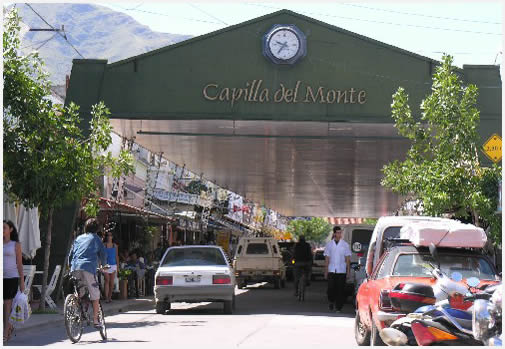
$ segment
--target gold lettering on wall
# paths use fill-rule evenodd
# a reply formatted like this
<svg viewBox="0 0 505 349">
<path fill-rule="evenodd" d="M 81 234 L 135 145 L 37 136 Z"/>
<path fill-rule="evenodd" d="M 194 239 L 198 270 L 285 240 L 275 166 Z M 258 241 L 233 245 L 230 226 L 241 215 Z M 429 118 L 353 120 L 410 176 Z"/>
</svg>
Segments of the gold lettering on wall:
<svg viewBox="0 0 505 349">
<path fill-rule="evenodd" d="M 247 81 L 243 87 L 234 87 L 222 86 L 217 83 L 210 83 L 204 86 L 202 92 L 205 99 L 209 101 L 215 101 L 228 102 L 232 107 L 239 102 L 252 103 L 266 103 L 273 102 L 277 104 L 292 104 L 296 103 L 315 104 L 355 104 L 362 105 L 366 103 L 367 99 L 367 95 L 365 90 L 352 87 L 347 89 L 335 89 L 324 86 L 313 86 L 298 80 L 295 84 L 290 86 L 282 83 L 273 88 L 267 87 L 264 80 L 257 80 Z"/>
</svg>

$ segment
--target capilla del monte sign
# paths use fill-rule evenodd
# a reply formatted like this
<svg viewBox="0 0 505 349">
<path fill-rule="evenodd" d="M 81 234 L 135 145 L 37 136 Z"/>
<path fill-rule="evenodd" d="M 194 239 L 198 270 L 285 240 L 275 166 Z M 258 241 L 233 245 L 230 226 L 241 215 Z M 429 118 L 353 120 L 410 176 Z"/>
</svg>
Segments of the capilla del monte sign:
<svg viewBox="0 0 505 349">
<path fill-rule="evenodd" d="M 332 87 L 322 86 L 313 86 L 304 82 L 299 80 L 293 85 L 281 83 L 276 88 L 269 88 L 263 80 L 253 80 L 247 82 L 240 87 L 231 87 L 212 82 L 205 85 L 202 90 L 203 97 L 208 101 L 228 103 L 233 107 L 236 103 L 285 103 L 290 104 L 294 103 L 325 104 L 358 104 L 362 105 L 366 103 L 367 97 L 366 91 L 357 89 L 353 87 L 346 89 L 336 89 Z"/>
</svg>

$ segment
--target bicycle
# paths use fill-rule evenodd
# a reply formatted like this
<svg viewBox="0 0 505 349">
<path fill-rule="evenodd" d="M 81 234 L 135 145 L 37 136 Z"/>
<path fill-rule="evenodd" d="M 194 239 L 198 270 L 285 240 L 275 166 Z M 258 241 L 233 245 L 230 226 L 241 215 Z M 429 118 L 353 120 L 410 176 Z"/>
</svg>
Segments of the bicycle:
<svg viewBox="0 0 505 349">
<path fill-rule="evenodd" d="M 304 301 L 305 297 L 305 291 L 307 284 L 307 275 L 308 271 L 307 270 L 308 266 L 304 265 L 299 265 L 295 271 L 295 273 L 300 274 L 301 274 L 298 278 L 298 282 L 296 294 L 298 301 Z"/>
<path fill-rule="evenodd" d="M 303 269 L 302 274 L 298 282 L 298 291 L 297 293 L 298 297 L 298 301 L 304 301 L 305 297 L 306 281 L 305 271 Z"/>
<path fill-rule="evenodd" d="M 93 308 L 91 300 L 89 298 L 89 291 L 86 285 L 83 285 L 79 279 L 73 275 L 71 275 L 70 280 L 73 286 L 74 292 L 67 295 L 64 305 L 64 318 L 67 335 L 73 343 L 77 343 L 81 338 L 85 322 L 89 327 L 93 321 Z M 99 299 L 99 308 L 98 319 L 100 323 L 99 331 L 102 339 L 107 341 L 107 333 L 102 304 Z M 81 288 L 85 288 L 85 291 L 82 297 L 79 296 Z"/>
</svg>

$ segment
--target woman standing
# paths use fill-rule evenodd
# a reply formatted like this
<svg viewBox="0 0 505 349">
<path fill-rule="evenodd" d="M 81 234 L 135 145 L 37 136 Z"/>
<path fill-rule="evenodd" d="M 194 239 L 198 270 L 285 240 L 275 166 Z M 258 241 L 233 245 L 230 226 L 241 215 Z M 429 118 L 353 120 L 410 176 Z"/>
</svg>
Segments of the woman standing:
<svg viewBox="0 0 505 349">
<path fill-rule="evenodd" d="M 111 232 L 107 232 L 105 237 L 104 242 L 106 248 L 107 256 L 107 262 L 110 266 L 110 268 L 104 271 L 105 281 L 105 291 L 106 303 L 111 303 L 112 291 L 114 287 L 114 282 L 116 273 L 119 269 L 118 264 L 119 259 L 118 256 L 118 247 L 113 241 L 113 236 Z"/>
<path fill-rule="evenodd" d="M 12 335 L 13 327 L 8 321 L 11 311 L 13 300 L 16 295 L 19 286 L 20 291 L 24 292 L 25 286 L 24 282 L 21 245 L 19 241 L 17 230 L 12 222 L 4 220 L 3 223 L 3 284 L 4 314 L 4 341 L 8 341 Z"/>
</svg>

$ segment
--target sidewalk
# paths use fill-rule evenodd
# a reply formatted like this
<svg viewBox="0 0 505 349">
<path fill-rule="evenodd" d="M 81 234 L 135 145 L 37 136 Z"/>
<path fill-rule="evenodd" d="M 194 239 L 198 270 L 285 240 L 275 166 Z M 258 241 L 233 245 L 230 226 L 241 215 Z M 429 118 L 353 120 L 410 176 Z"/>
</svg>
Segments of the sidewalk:
<svg viewBox="0 0 505 349">
<path fill-rule="evenodd" d="M 103 303 L 102 304 L 106 317 L 112 315 L 123 312 L 126 312 L 138 308 L 146 307 L 154 309 L 154 298 L 151 296 L 134 299 L 120 300 L 113 300 L 111 304 Z M 63 324 L 63 301 L 61 301 L 57 308 L 58 314 L 33 314 L 25 324 L 17 328 L 16 327 L 16 332 L 20 333 L 30 329 L 33 330 L 33 329 L 47 326 L 53 326 L 59 323 Z M 51 308 L 45 308 L 49 310 Z"/>
</svg>

